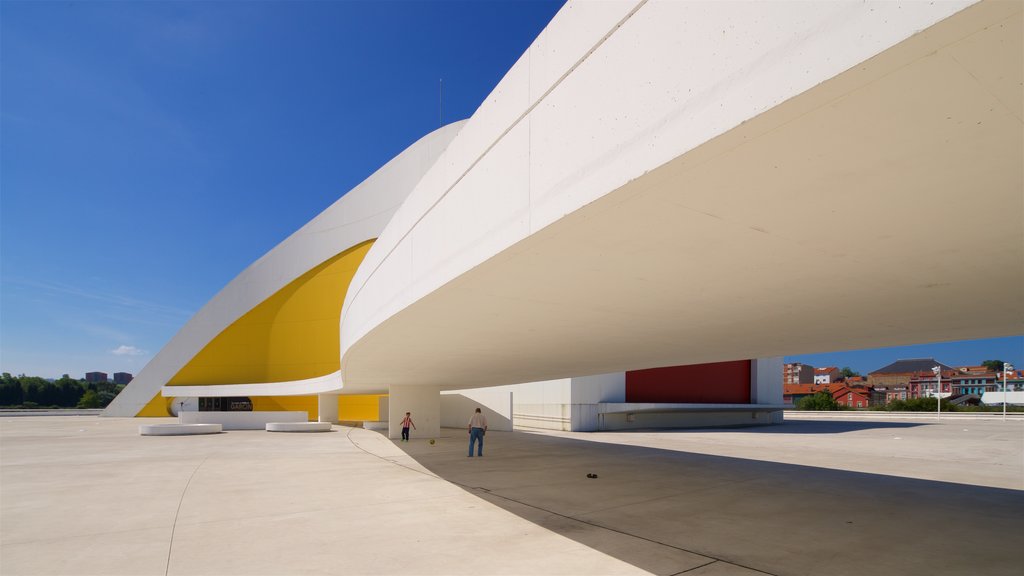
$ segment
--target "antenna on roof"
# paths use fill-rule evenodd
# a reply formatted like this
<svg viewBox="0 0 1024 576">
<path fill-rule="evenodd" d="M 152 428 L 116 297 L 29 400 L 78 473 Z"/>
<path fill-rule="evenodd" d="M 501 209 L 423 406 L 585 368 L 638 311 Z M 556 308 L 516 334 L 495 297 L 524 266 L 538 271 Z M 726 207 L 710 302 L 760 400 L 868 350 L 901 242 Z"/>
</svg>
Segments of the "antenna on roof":
<svg viewBox="0 0 1024 576">
<path fill-rule="evenodd" d="M 443 86 L 443 79 L 439 77 L 439 127 L 443 126 L 443 113 L 442 115 L 443 110 L 442 106 L 443 98 L 442 100 Z"/>
</svg>

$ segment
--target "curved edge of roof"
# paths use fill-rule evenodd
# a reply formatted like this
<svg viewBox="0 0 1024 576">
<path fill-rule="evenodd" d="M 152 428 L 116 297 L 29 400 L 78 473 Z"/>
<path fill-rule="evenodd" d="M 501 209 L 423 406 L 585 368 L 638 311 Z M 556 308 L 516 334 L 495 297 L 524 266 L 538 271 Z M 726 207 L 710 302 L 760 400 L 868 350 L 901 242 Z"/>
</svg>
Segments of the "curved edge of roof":
<svg viewBox="0 0 1024 576">
<path fill-rule="evenodd" d="M 341 381 L 340 370 L 330 374 L 313 378 L 285 382 L 187 386 L 162 386 L 161 395 L 165 397 L 215 397 L 238 396 L 291 396 L 341 392 Z"/>
<path fill-rule="evenodd" d="M 233 279 L 189 320 L 103 412 L 104 416 L 133 417 L 146 405 L 176 373 L 226 327 L 305 272 L 335 255 L 362 242 L 377 238 L 416 185 L 440 157 L 465 124 L 464 120 L 446 125 L 420 138 L 302 227 L 254 262 Z"/>
</svg>

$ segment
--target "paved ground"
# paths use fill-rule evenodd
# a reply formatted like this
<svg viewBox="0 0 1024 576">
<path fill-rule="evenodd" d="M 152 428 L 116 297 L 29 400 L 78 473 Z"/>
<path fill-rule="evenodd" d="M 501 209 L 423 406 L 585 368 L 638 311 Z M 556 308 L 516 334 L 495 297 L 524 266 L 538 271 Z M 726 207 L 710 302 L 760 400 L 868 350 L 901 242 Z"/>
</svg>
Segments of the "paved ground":
<svg viewBox="0 0 1024 576">
<path fill-rule="evenodd" d="M 138 420 L 89 417 L 0 417 L 0 574 L 638 574 L 742 575 L 757 574 L 1021 574 L 1024 557 L 1015 543 L 1024 529 L 1024 422 L 848 422 L 792 421 L 778 428 L 585 434 L 489 433 L 485 458 L 465 458 L 465 431 L 446 429 L 433 446 L 421 437 L 399 445 L 369 430 L 342 428 L 324 434 L 277 434 L 243 431 L 199 437 L 139 437 Z"/>
</svg>

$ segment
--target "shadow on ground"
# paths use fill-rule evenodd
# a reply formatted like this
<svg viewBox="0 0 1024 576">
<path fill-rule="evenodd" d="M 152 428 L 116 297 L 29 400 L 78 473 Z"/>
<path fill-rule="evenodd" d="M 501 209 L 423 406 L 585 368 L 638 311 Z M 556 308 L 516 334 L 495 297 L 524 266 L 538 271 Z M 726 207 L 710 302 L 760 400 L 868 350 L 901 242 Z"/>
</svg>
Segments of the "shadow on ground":
<svg viewBox="0 0 1024 576">
<path fill-rule="evenodd" d="M 656 574 L 784 574 L 788 575 L 875 574 L 950 574 L 1020 575 L 1020 554 L 1005 539 L 1023 532 L 1024 491 L 1010 490 L 590 441 L 538 434 L 488 432 L 484 458 L 467 458 L 465 431 L 445 430 L 434 446 L 425 441 L 395 444 L 436 475 L 512 513 L 597 550 Z M 856 422 L 794 422 L 787 432 L 750 428 L 751 434 L 841 432 L 869 428 L 903 428 L 919 424 Z"/>
</svg>

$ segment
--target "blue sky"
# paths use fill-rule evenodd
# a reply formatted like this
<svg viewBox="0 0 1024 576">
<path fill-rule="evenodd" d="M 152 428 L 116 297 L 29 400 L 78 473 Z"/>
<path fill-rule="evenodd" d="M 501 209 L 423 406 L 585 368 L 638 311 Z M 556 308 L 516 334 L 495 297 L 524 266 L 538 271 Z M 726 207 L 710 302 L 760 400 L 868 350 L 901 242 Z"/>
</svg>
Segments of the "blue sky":
<svg viewBox="0 0 1024 576">
<path fill-rule="evenodd" d="M 203 304 L 239 272 L 415 140 L 438 126 L 470 115 L 561 6 L 559 2 L 0 2 L 0 371 L 54 377 L 67 373 L 80 378 L 88 370 L 137 372 Z M 1024 364 L 1024 337 L 921 347 L 908 350 L 797 357 L 815 365 L 836 364 L 867 372 L 900 357 L 933 356 L 949 364 L 971 364 L 993 357 Z M 443 118 L 439 119 L 438 80 L 443 79 Z"/>
</svg>

